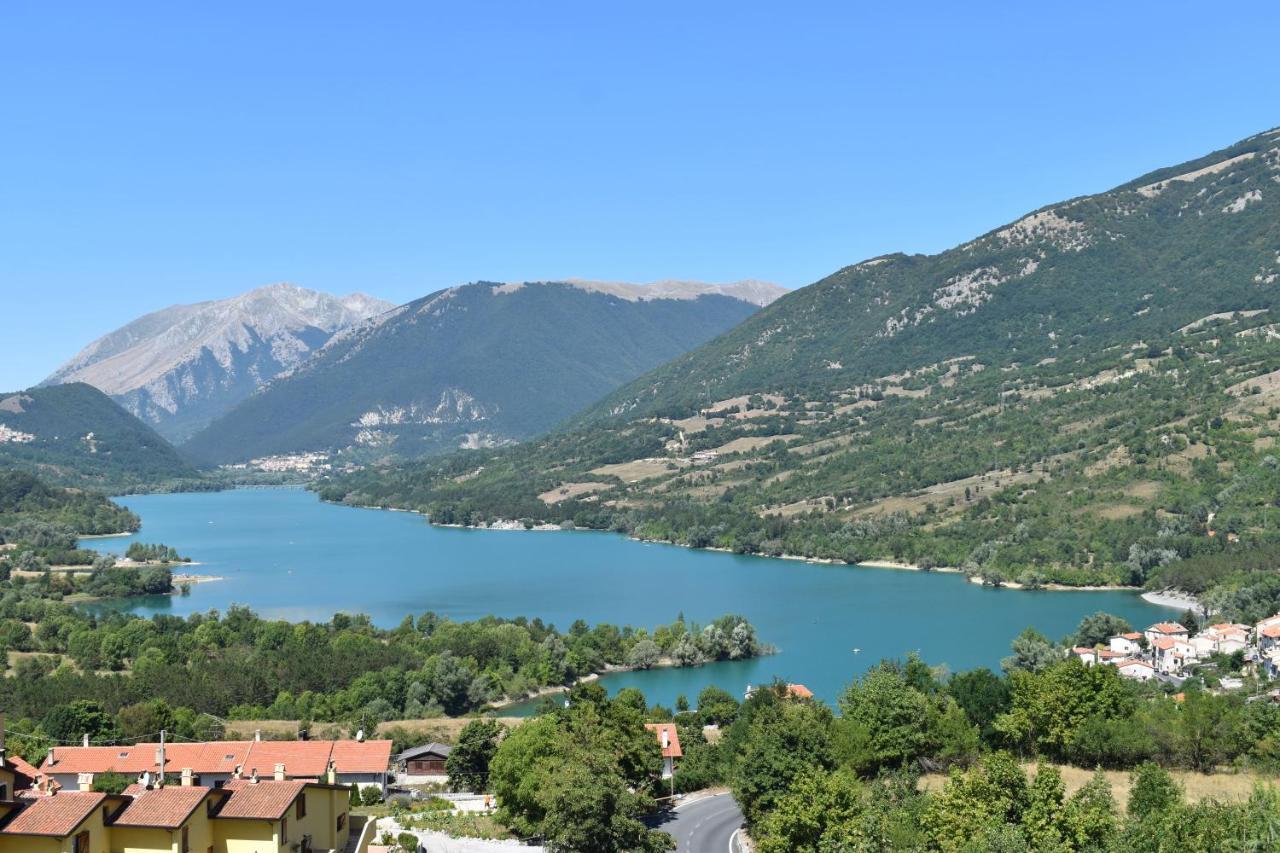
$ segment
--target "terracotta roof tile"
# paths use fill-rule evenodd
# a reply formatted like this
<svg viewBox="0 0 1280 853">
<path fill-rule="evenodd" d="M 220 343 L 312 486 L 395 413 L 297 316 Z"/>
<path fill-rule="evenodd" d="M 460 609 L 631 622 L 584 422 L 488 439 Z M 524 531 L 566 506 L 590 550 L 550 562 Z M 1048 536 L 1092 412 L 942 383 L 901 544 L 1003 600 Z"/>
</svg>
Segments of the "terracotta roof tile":
<svg viewBox="0 0 1280 853">
<path fill-rule="evenodd" d="M 276 764 L 284 764 L 286 776 L 320 776 L 326 771 L 334 743 L 330 741 L 260 741 L 252 744 L 244 763 L 244 774 L 248 775 L 255 768 L 260 777 L 271 778 Z"/>
<path fill-rule="evenodd" d="M 663 758 L 679 758 L 683 755 L 676 725 L 671 723 L 646 723 L 645 728 L 656 733 L 660 746 L 662 742 L 662 733 L 666 731 L 668 745 L 662 749 Z"/>
<path fill-rule="evenodd" d="M 813 698 L 814 695 L 812 691 L 804 685 L 791 683 L 787 685 L 786 690 L 787 695 L 793 698 Z"/>
<path fill-rule="evenodd" d="M 112 824 L 117 826 L 179 828 L 213 790 L 209 788 L 196 786 L 167 786 L 162 788 L 134 790 L 142 787 L 134 785 L 125 791 L 134 798 Z"/>
<path fill-rule="evenodd" d="M 358 742 L 351 740 L 335 741 L 317 740 L 313 741 L 233 741 L 165 744 L 165 772 L 176 775 L 185 767 L 197 774 L 230 774 L 240 765 L 246 775 L 256 766 L 260 776 L 270 777 L 277 763 L 285 763 L 287 776 L 322 777 L 332 757 L 339 773 L 376 773 L 386 771 L 390 764 L 392 742 L 388 740 Z M 132 775 L 159 770 L 156 762 L 158 743 L 140 743 L 134 746 L 88 747 L 57 747 L 54 751 L 54 764 L 46 759 L 42 766 L 45 771 L 58 774 L 115 772 Z"/>
<path fill-rule="evenodd" d="M 67 792 L 34 800 L 12 819 L 0 835 L 35 835 L 65 837 L 74 831 L 100 805 L 107 799 L 107 794 L 92 792 Z"/>
<path fill-rule="evenodd" d="M 15 755 L 6 755 L 5 763 L 16 772 L 34 781 L 39 774 L 39 770 L 19 756 Z"/>
<path fill-rule="evenodd" d="M 376 740 L 358 741 L 347 740 L 333 742 L 331 758 L 335 763 L 339 772 L 350 773 L 379 773 L 386 772 L 390 766 L 393 743 L 391 740 Z"/>
<path fill-rule="evenodd" d="M 307 785 L 305 781 L 297 780 L 276 781 L 270 780 L 254 783 L 244 780 L 229 780 L 223 789 L 232 792 L 217 815 L 222 818 L 260 819 L 275 820 L 283 816 L 290 806 Z"/>
<path fill-rule="evenodd" d="M 1167 634 L 1187 633 L 1187 628 L 1177 623 L 1155 623 L 1146 630 L 1153 632 Z"/>
</svg>

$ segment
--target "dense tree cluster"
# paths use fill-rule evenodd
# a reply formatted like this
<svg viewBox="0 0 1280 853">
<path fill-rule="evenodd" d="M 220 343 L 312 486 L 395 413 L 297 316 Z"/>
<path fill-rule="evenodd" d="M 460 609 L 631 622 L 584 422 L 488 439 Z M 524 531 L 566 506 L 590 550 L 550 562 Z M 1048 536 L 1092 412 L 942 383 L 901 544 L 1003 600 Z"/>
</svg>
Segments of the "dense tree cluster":
<svg viewBox="0 0 1280 853">
<path fill-rule="evenodd" d="M 457 623 L 429 613 L 386 631 L 373 626 L 367 618 L 338 615 L 326 624 L 267 621 L 242 608 L 182 618 L 161 615 L 149 620 L 110 612 L 87 613 L 50 600 L 37 582 L 9 582 L 0 587 L 0 649 L 35 653 L 21 659 L 15 676 L 0 680 L 0 704 L 32 734 L 62 741 L 67 727 L 52 718 L 77 702 L 90 702 L 116 725 L 94 724 L 92 733 L 101 738 L 127 738 L 123 714 L 150 700 L 161 700 L 178 713 L 200 713 L 235 719 L 288 719 L 343 722 L 369 729 L 381 721 L 465 713 L 506 697 L 520 697 L 542 686 L 566 684 L 612 665 L 625 665 L 641 643 L 657 647 L 662 654 L 684 664 L 761 653 L 752 628 L 740 617 L 725 617 L 703 627 L 680 620 L 651 631 L 577 622 L 563 632 L 538 620 L 489 618 Z M 110 569 L 97 573 L 99 578 L 170 578 L 166 566 L 142 570 Z"/>
</svg>

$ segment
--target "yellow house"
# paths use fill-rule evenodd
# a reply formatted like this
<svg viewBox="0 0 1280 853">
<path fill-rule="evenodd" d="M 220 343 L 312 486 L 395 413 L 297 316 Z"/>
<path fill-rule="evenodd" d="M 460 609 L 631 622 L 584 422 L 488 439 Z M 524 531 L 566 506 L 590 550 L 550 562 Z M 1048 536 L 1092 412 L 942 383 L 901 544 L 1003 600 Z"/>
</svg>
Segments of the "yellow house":
<svg viewBox="0 0 1280 853">
<path fill-rule="evenodd" d="M 273 853 L 344 850 L 350 831 L 348 813 L 350 790 L 346 786 L 297 780 L 258 781 L 238 779 L 228 782 L 224 788 L 230 795 L 214 818 L 216 841 L 212 853 Z"/>
<path fill-rule="evenodd" d="M 350 833 L 348 813 L 349 788 L 334 784 L 296 780 L 232 779 L 222 789 L 190 785 L 149 788 L 135 784 L 116 797 L 87 791 L 59 792 L 18 803 L 0 803 L 0 853 L 230 853 L 321 853 L 345 850 Z"/>
<path fill-rule="evenodd" d="M 147 789 L 140 785 L 133 785 L 124 792 L 130 800 L 123 810 L 111 819 L 109 828 L 111 853 L 207 853 L 215 848 L 214 815 L 227 795 L 216 789 L 186 785 Z"/>
<path fill-rule="evenodd" d="M 40 798 L 12 813 L 0 833 L 0 853 L 111 853 L 109 820 L 125 805 L 125 797 L 92 792 L 76 791 Z"/>
</svg>

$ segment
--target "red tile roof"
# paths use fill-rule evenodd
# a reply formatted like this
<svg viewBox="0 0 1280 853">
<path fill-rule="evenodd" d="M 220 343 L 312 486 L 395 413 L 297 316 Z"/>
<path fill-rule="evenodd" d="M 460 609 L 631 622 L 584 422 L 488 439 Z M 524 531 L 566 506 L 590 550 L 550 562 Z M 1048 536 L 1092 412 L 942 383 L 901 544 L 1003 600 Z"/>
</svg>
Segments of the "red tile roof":
<svg viewBox="0 0 1280 853">
<path fill-rule="evenodd" d="M 117 765 L 128 761 L 133 747 L 125 746 L 114 746 L 104 747 L 57 747 L 49 751 L 53 759 L 52 765 L 47 755 L 40 768 L 46 772 L 69 773 L 91 772 L 95 773 L 115 771 L 125 772 L 117 769 Z"/>
<path fill-rule="evenodd" d="M 284 763 L 289 777 L 321 777 L 333 759 L 339 773 L 381 773 L 390 766 L 392 741 L 384 740 L 358 742 L 317 740 L 313 741 L 233 741 L 165 744 L 165 772 L 176 775 L 188 767 L 196 774 L 231 774 L 238 765 L 246 776 L 256 766 L 260 776 L 271 777 L 276 763 Z M 56 747 L 53 764 L 46 758 L 41 770 L 60 774 L 117 772 L 130 775 L 159 770 L 155 759 L 159 743 L 141 743 L 133 746 L 89 747 Z"/>
<path fill-rule="evenodd" d="M 34 835 L 64 837 L 72 833 L 100 805 L 107 799 L 107 794 L 92 792 L 66 792 L 35 800 L 16 815 L 0 833 L 0 835 Z"/>
<path fill-rule="evenodd" d="M 152 827 L 175 829 L 182 825 L 213 790 L 207 787 L 191 786 L 169 786 L 149 790 L 133 784 L 124 792 L 133 798 L 121 814 L 114 819 L 113 826 Z"/>
<path fill-rule="evenodd" d="M 1280 625 L 1273 625 L 1264 628 L 1259 632 L 1261 636 L 1272 638 L 1280 637 Z"/>
<path fill-rule="evenodd" d="M 1119 637 L 1125 639 L 1133 641 L 1139 640 L 1143 635 L 1139 632 L 1129 632 L 1119 635 Z"/>
<path fill-rule="evenodd" d="M 1174 638 L 1166 637 L 1156 637 L 1151 642 L 1152 646 L 1161 650 L 1168 650 L 1174 648 L 1176 641 Z"/>
<path fill-rule="evenodd" d="M 792 698 L 800 698 L 802 699 L 813 698 L 813 692 L 803 684 L 798 684 L 792 683 L 787 685 L 786 690 L 787 695 Z"/>
<path fill-rule="evenodd" d="M 1187 628 L 1177 623 L 1155 623 L 1146 630 L 1153 632 L 1167 634 L 1178 634 L 1187 633 Z"/>
<path fill-rule="evenodd" d="M 291 777 L 302 776 L 318 777 L 326 771 L 333 748 L 333 741 L 262 741 L 253 743 L 244 764 L 244 776 L 256 769 L 260 777 L 271 778 L 276 764 L 284 764 L 286 775 Z"/>
<path fill-rule="evenodd" d="M 390 767 L 393 742 L 389 740 L 376 740 L 358 741 L 346 740 L 333 742 L 331 758 L 336 764 L 338 771 L 346 773 L 383 773 Z"/>
<path fill-rule="evenodd" d="M 273 820 L 281 818 L 308 783 L 300 780 L 275 781 L 267 780 L 254 783 L 241 779 L 228 781 L 223 789 L 232 792 L 217 815 L 222 818 L 258 819 Z"/>
<path fill-rule="evenodd" d="M 1133 659 L 1120 660 L 1114 665 L 1118 668 L 1122 668 L 1128 666 L 1138 665 L 1154 671 L 1154 667 L 1144 661 Z"/>
<path fill-rule="evenodd" d="M 683 755 L 676 725 L 671 723 L 646 723 L 645 728 L 656 733 L 659 745 L 661 745 L 663 731 L 667 733 L 667 746 L 662 749 L 663 758 L 679 758 Z"/>
<path fill-rule="evenodd" d="M 5 764 L 17 773 L 26 777 L 34 781 L 40 772 L 32 765 L 17 755 L 5 755 Z"/>
</svg>

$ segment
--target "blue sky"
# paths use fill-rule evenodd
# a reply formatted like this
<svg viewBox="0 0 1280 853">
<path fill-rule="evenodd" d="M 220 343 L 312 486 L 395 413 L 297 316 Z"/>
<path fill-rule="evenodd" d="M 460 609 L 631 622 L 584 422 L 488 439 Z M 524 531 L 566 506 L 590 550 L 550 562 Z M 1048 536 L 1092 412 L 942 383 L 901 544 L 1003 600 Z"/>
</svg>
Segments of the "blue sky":
<svg viewBox="0 0 1280 853">
<path fill-rule="evenodd" d="M 599 3 L 69 3 L 8 1 L 0 18 L 0 390 L 32 385 L 92 338 L 165 304 L 223 297 L 281 279 L 332 292 L 363 290 L 398 302 L 465 281 L 582 277 L 636 281 L 675 277 L 719 281 L 753 277 L 801 287 L 848 263 L 888 251 L 935 252 L 1055 200 L 1100 190 L 1280 124 L 1273 35 L 1280 24 L 1280 4 L 1078 3 Z"/>
</svg>

